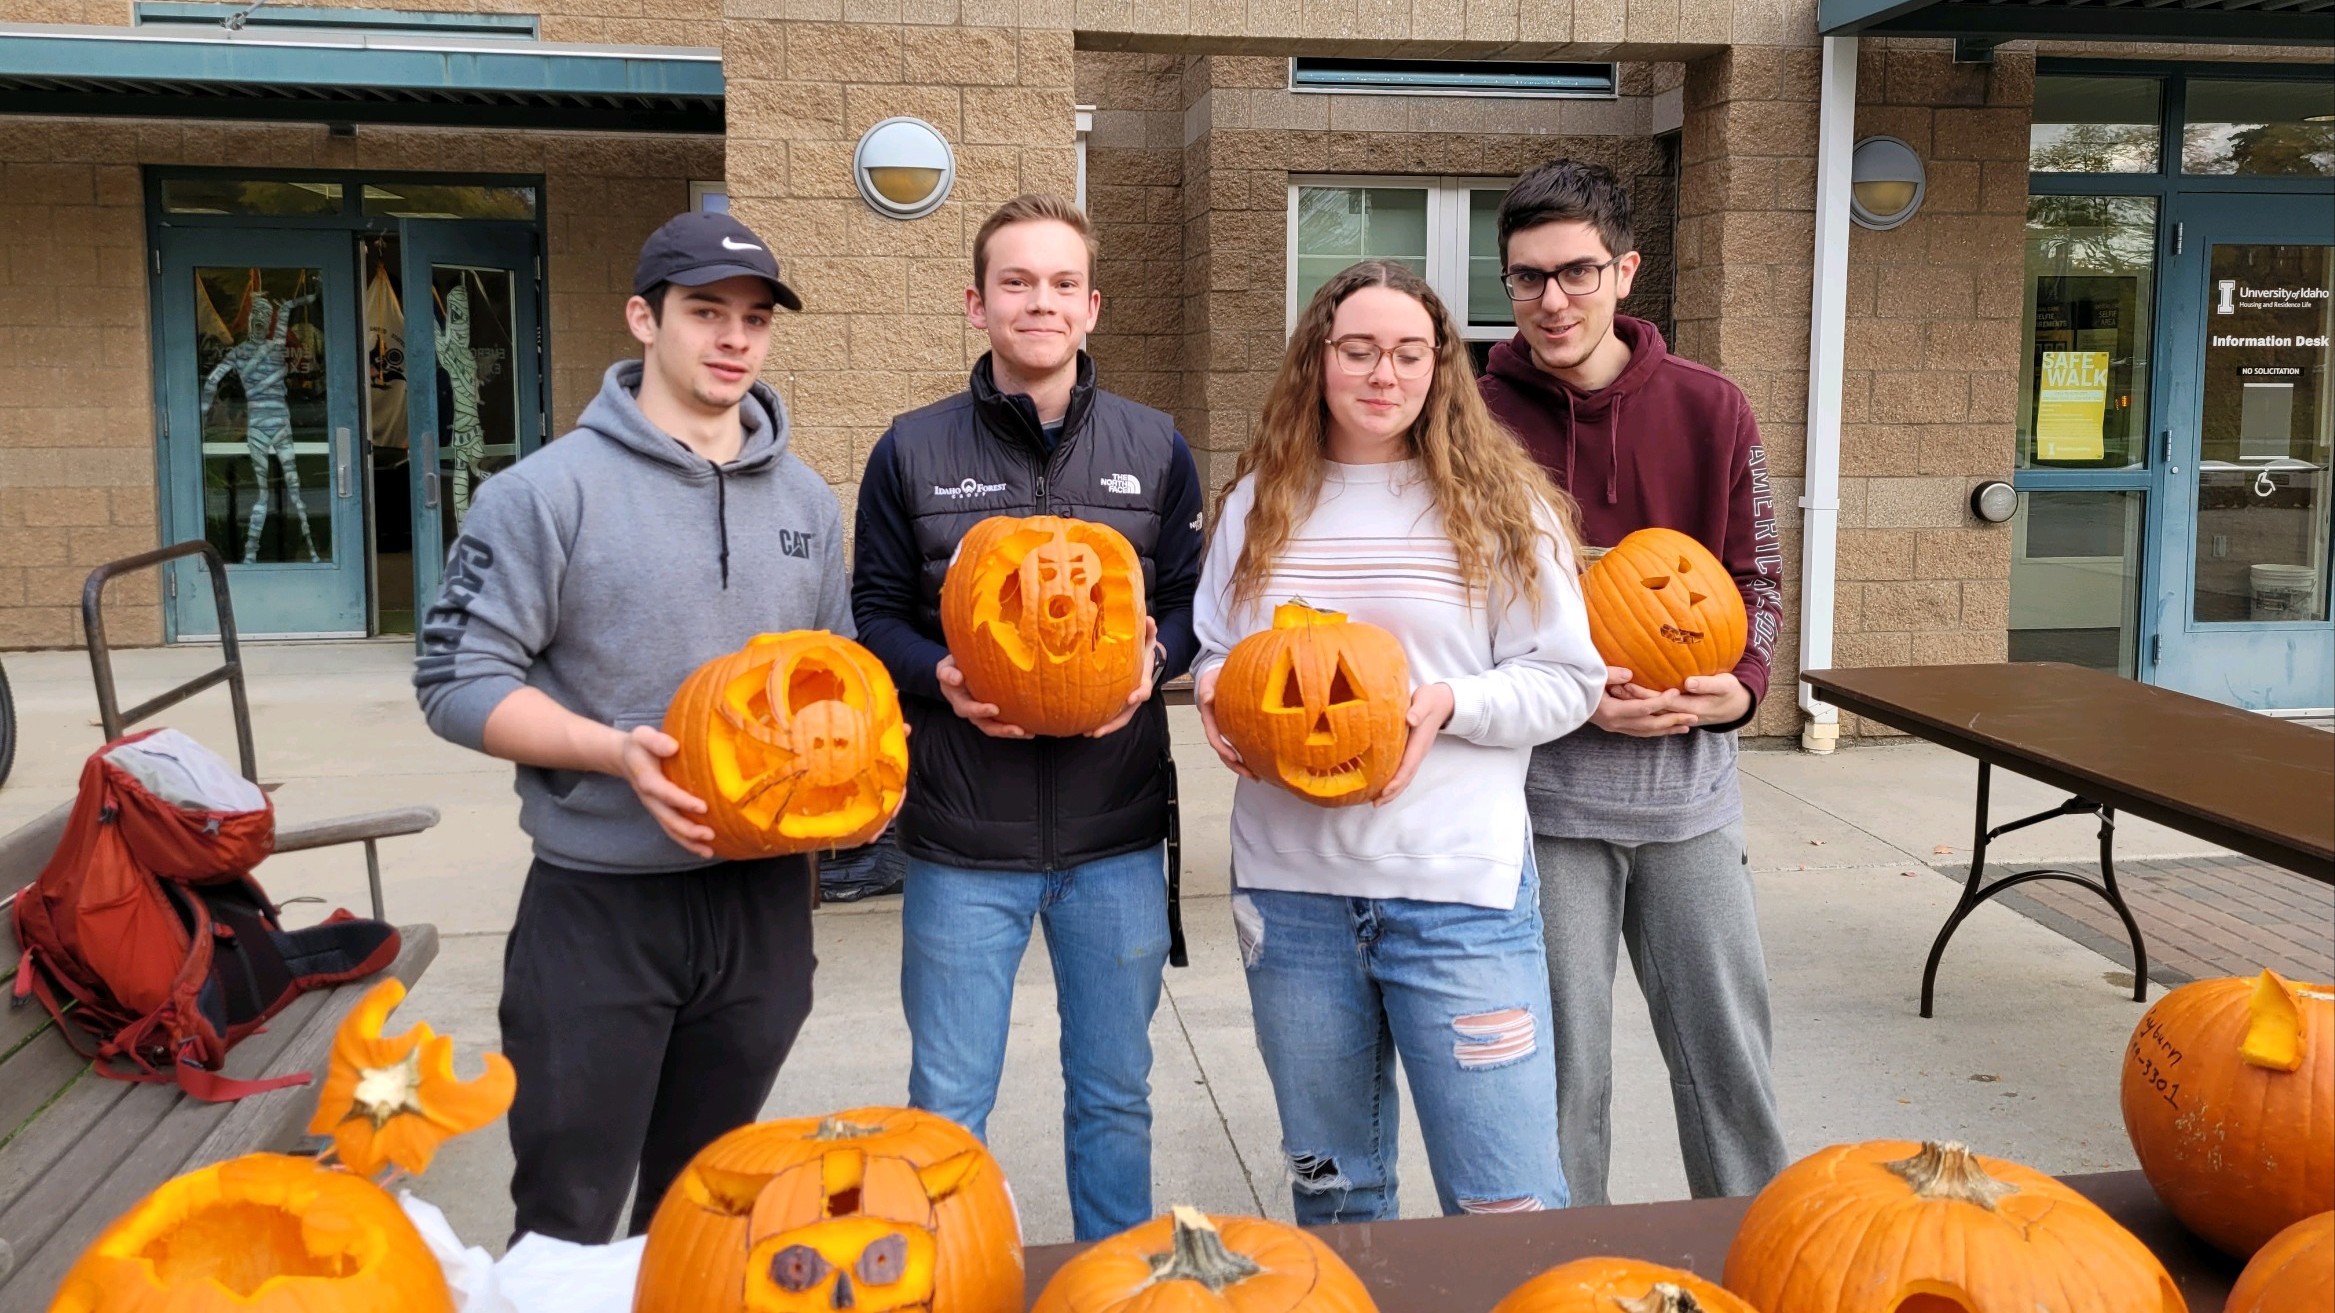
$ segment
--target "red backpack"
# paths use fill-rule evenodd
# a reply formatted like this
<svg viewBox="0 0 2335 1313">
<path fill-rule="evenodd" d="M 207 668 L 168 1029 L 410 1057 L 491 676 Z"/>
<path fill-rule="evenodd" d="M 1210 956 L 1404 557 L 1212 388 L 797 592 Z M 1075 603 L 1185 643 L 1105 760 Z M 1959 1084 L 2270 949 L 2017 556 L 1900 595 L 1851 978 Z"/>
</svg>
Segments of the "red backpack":
<svg viewBox="0 0 2335 1313">
<path fill-rule="evenodd" d="M 23 952 L 12 1005 L 36 996 L 101 1075 L 130 1081 L 174 1082 L 195 1098 L 216 1102 L 308 1082 L 305 1072 L 260 1081 L 230 1080 L 218 1074 L 227 1052 L 305 990 L 368 976 L 393 962 L 401 946 L 395 927 L 339 911 L 316 927 L 288 932 L 250 870 L 273 851 L 273 806 L 259 787 L 189 736 L 163 728 L 108 743 L 87 760 L 65 834 L 39 876 L 16 895 L 12 914 Z"/>
</svg>

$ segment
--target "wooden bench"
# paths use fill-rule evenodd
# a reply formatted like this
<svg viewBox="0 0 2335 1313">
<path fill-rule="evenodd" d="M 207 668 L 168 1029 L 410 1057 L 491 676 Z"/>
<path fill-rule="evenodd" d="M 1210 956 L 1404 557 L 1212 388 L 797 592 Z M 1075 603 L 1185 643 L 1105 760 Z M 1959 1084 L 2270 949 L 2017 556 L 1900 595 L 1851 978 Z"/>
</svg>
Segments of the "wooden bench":
<svg viewBox="0 0 2335 1313">
<path fill-rule="evenodd" d="M 172 1085 L 134 1085 L 101 1077 L 75 1052 L 44 1008 L 32 1002 L 0 1011 L 0 1244 L 0 1310 L 45 1309 L 67 1269 L 106 1225 L 166 1179 L 200 1166 L 250 1152 L 290 1150 L 299 1145 L 314 1106 L 317 1084 L 276 1091 L 223 1105 L 189 1099 Z M 333 1032 L 375 979 L 305 994 L 229 1054 L 227 1074 L 245 1079 L 306 1069 L 322 1079 Z M 64 833 L 69 804 L 0 839 L 0 889 L 12 894 L 36 876 Z M 277 848 L 286 851 L 350 841 L 396 827 L 346 818 L 279 828 Z M 401 952 L 386 972 L 411 986 L 435 957 L 439 943 L 434 925 L 401 926 Z M 0 991 L 11 987 L 21 954 L 6 903 L 0 903 Z M 418 829 L 436 821 L 434 809 L 418 809 L 426 815 Z"/>
</svg>

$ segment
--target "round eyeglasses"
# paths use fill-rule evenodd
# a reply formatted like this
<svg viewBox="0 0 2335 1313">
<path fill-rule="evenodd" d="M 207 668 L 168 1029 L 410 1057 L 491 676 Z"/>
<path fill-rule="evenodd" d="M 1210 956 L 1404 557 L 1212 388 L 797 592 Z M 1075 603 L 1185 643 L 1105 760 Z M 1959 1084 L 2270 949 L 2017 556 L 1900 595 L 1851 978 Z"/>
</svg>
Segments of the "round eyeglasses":
<svg viewBox="0 0 2335 1313">
<path fill-rule="evenodd" d="M 1427 376 L 1435 366 L 1436 352 L 1432 344 L 1417 340 L 1407 340 L 1392 347 L 1383 347 L 1367 336 L 1349 336 L 1331 340 L 1328 344 L 1332 355 L 1343 373 L 1353 376 L 1364 376 L 1374 373 L 1381 358 L 1390 359 L 1396 376 L 1404 380 L 1415 380 Z"/>
<path fill-rule="evenodd" d="M 1547 270 L 1524 266 L 1514 266 L 1499 275 L 1508 297 L 1512 302 L 1530 302 L 1542 299 L 1551 281 L 1566 296 L 1588 296 L 1600 290 L 1606 270 L 1617 265 L 1624 256 L 1616 256 L 1604 263 L 1575 263 L 1556 270 Z"/>
</svg>

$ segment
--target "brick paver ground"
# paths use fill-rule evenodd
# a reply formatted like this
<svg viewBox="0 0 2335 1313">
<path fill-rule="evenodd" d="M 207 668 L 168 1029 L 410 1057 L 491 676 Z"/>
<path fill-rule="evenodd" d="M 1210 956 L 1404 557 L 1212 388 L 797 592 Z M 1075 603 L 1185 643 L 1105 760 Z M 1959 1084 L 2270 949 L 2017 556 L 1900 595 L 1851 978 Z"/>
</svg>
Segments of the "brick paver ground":
<svg viewBox="0 0 2335 1313">
<path fill-rule="evenodd" d="M 2118 861 L 2118 883 L 2145 937 L 2151 981 L 2167 987 L 2206 977 L 2253 974 L 2266 967 L 2295 980 L 2335 982 L 2335 887 L 2243 856 Z M 2131 956 L 2120 919 L 2102 898 L 2062 882 L 2038 881 L 1993 899 L 2131 968 Z M 1939 872 L 1961 884 L 1968 867 L 1940 868 Z M 2085 863 L 2067 863 L 2072 870 L 2095 874 Z M 1989 881 L 2005 872 L 1990 862 Z"/>
</svg>

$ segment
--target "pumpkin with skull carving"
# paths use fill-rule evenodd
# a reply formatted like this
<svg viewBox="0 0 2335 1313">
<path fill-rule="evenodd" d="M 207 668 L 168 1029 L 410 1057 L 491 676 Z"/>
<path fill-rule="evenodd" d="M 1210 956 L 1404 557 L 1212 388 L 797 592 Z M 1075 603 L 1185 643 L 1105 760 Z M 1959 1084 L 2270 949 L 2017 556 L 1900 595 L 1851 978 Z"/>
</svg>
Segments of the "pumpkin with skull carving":
<svg viewBox="0 0 2335 1313">
<path fill-rule="evenodd" d="M 1292 601 L 1275 608 L 1272 628 L 1246 636 L 1229 651 L 1216 683 L 1211 711 L 1220 732 L 1258 776 L 1311 802 L 1332 808 L 1375 800 L 1398 768 L 1408 736 L 1407 715 L 1411 691 L 1406 659 L 1399 641 L 1385 629 Z"/>
<path fill-rule="evenodd" d="M 669 779 L 708 804 L 701 821 L 713 831 L 716 856 L 736 860 L 858 846 L 876 838 L 901 806 L 907 774 L 906 732 L 895 686 L 882 664 L 862 646 L 823 630 L 758 635 L 739 651 L 707 662 L 683 682 L 669 705 L 663 727 L 680 748 L 663 766 Z"/>
<path fill-rule="evenodd" d="M 1093 730 L 1119 715 L 1143 675 L 1145 595 L 1141 558 L 1126 538 L 1107 525 L 1051 516 L 999 517 L 983 520 L 966 533 L 944 579 L 940 610 L 945 638 L 972 698 L 999 707 L 999 719 L 1038 735 L 1073 736 Z"/>
<path fill-rule="evenodd" d="M 1690 535 L 1664 528 L 1646 528 L 1630 533 L 1589 567 L 1581 579 L 1592 641 L 1608 664 L 1630 670 L 1634 684 L 1660 691 L 1680 689 L 1688 678 L 1730 672 L 1743 655 L 1746 638 L 1746 612 L 1738 585 L 1719 560 Z"/>
</svg>

